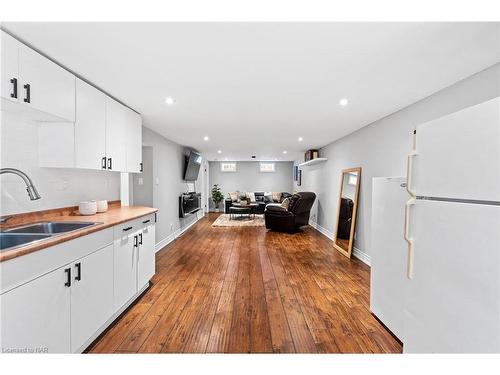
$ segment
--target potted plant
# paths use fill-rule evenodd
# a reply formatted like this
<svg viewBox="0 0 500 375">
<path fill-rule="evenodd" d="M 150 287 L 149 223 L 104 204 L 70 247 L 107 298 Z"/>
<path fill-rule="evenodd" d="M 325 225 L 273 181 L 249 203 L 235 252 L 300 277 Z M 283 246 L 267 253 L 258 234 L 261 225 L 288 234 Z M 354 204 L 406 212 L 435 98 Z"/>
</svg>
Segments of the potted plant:
<svg viewBox="0 0 500 375">
<path fill-rule="evenodd" d="M 239 200 L 240 200 L 240 204 L 243 206 L 247 205 L 248 201 L 248 199 L 246 195 L 245 194 L 241 194 L 243 195 L 240 195 Z"/>
<path fill-rule="evenodd" d="M 221 191 L 218 184 L 214 184 L 213 188 L 212 189 L 212 199 L 214 203 L 216 213 L 217 212 L 219 212 L 219 207 L 220 203 L 224 200 L 224 196 Z"/>
</svg>

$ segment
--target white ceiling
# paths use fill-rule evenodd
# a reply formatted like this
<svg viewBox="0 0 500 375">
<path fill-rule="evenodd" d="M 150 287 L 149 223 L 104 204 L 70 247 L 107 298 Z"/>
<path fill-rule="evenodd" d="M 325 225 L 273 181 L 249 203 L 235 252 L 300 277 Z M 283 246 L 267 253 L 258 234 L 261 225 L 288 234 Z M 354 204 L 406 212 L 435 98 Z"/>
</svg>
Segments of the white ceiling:
<svg viewBox="0 0 500 375">
<path fill-rule="evenodd" d="M 198 149 L 209 159 L 249 160 L 251 154 L 260 159 L 294 160 L 308 148 L 318 148 L 500 61 L 500 23 L 72 23 L 4 23 L 4 28 L 143 114 L 144 125 L 176 142 Z M 172 96 L 176 102 L 172 107 L 165 104 L 166 96 Z M 339 99 L 349 98 L 349 106 L 338 106 Z M 211 138 L 208 142 L 202 141 L 205 134 Z M 299 135 L 305 139 L 298 143 Z"/>
</svg>

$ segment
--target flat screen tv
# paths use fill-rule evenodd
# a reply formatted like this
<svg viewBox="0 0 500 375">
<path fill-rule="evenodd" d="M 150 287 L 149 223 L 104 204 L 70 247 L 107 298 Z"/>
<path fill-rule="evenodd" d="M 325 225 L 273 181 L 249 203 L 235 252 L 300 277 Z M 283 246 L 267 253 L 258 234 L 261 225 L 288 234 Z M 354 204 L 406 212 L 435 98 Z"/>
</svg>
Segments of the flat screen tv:
<svg viewBox="0 0 500 375">
<path fill-rule="evenodd" d="M 186 165 L 184 177 L 184 180 L 189 181 L 196 181 L 198 177 L 199 171 L 201 164 L 202 160 L 202 156 L 199 154 L 193 151 L 192 150 L 187 158 L 186 156 Z"/>
</svg>

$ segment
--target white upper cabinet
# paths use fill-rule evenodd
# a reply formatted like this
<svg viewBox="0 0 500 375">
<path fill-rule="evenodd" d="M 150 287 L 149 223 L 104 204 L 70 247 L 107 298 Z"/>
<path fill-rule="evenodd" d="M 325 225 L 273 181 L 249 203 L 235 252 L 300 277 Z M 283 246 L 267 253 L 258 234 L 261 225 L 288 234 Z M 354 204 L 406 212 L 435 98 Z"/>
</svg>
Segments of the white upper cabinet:
<svg viewBox="0 0 500 375">
<path fill-rule="evenodd" d="M 18 58 L 19 42 L 6 33 L 1 32 L 1 41 L 0 45 L 1 51 L 0 50 L 1 58 L 1 97 L 11 101 L 17 102 L 20 93 L 19 89 L 18 72 Z"/>
<path fill-rule="evenodd" d="M 102 169 L 107 169 L 106 152 L 106 95 L 94 87 L 77 78 L 76 81 L 76 118 L 74 130 L 75 160 L 75 168 Z"/>
<path fill-rule="evenodd" d="M 107 168 L 108 170 L 126 172 L 126 133 L 128 117 L 127 108 L 122 105 L 110 97 L 106 97 L 106 146 Z"/>
<path fill-rule="evenodd" d="M 53 62 L 49 60 L 23 44 L 19 44 L 19 99 L 28 107 L 42 112 L 55 117 L 63 121 L 75 122 L 75 76 Z"/>
<path fill-rule="evenodd" d="M 126 124 L 126 143 L 126 168 L 127 172 L 137 173 L 142 171 L 142 120 L 140 115 L 133 111 L 127 108 L 127 116 L 128 120 Z"/>
</svg>

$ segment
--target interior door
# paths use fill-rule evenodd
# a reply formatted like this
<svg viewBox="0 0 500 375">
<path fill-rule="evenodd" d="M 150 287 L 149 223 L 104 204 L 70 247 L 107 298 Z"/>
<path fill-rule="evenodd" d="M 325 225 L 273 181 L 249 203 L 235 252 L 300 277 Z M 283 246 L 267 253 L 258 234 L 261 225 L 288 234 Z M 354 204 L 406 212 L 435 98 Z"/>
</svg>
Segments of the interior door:
<svg viewBox="0 0 500 375">
<path fill-rule="evenodd" d="M 135 231 L 131 229 L 132 233 L 124 233 L 114 241 L 114 310 L 117 311 L 119 309 L 133 297 L 137 290 L 137 257 L 138 235 L 141 231 Z"/>
<path fill-rule="evenodd" d="M 408 283 L 408 290 L 406 294 L 404 331 L 405 337 L 404 352 L 469 353 L 500 352 L 500 257 L 500 206 L 418 200 L 416 205 L 411 207 L 410 236 L 414 239 L 413 277 Z"/>
<path fill-rule="evenodd" d="M 70 269 L 70 264 L 31 281 L 0 296 L 1 321 L 0 338 L 2 350 L 24 350 L 31 352 L 66 353 L 70 351 L 70 288 L 67 284 L 69 275 L 66 270 Z"/>
<path fill-rule="evenodd" d="M 74 352 L 78 351 L 92 336 L 113 315 L 113 245 L 109 245 L 73 263 L 73 277 L 74 279 L 71 291 L 71 350 Z"/>
<path fill-rule="evenodd" d="M 102 159 L 106 157 L 106 95 L 80 79 L 76 79 L 76 119 L 74 131 L 75 145 L 75 165 L 77 168 L 102 169 L 106 167 L 106 161 Z"/>
<path fill-rule="evenodd" d="M 20 100 L 30 107 L 54 116 L 64 121 L 75 122 L 75 76 L 53 62 L 49 60 L 23 44 L 19 44 L 19 72 L 21 85 L 19 86 L 20 92 Z"/>
<path fill-rule="evenodd" d="M 414 175 L 414 182 L 410 183 L 418 196 L 495 201 L 500 201 L 500 97 L 485 102 L 417 126 L 416 145 L 417 155 L 413 157 Z"/>
<path fill-rule="evenodd" d="M 0 53 L 1 57 L 1 96 L 6 99 L 17 102 L 21 92 L 18 71 L 18 53 L 19 43 L 14 38 L 2 31 L 1 32 L 1 49 Z"/>
<path fill-rule="evenodd" d="M 137 290 L 141 288 L 148 283 L 155 273 L 155 226 L 153 222 L 147 223 L 142 231 L 142 242 L 139 246 L 138 255 L 137 286 Z M 151 220 L 150 218 L 145 220 Z"/>
<path fill-rule="evenodd" d="M 126 114 L 125 107 L 116 101 L 106 96 L 106 145 L 107 167 L 108 170 L 126 172 L 126 132 L 128 119 Z"/>
</svg>

